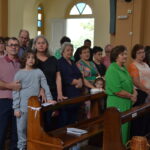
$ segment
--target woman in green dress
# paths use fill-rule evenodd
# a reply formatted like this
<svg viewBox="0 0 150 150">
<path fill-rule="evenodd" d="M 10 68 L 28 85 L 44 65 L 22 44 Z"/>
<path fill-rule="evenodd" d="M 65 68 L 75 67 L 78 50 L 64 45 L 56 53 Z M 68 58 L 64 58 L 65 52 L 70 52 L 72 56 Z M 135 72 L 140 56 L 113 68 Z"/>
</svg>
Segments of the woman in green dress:
<svg viewBox="0 0 150 150">
<path fill-rule="evenodd" d="M 122 46 L 117 46 L 113 48 L 110 55 L 111 63 L 106 73 L 105 80 L 106 78 L 106 92 L 108 96 L 107 99 L 107 107 L 115 107 L 121 112 L 125 111 L 131 108 L 132 106 L 132 102 L 135 102 L 136 100 L 136 92 L 133 88 L 133 83 L 131 78 L 125 66 L 123 65 L 126 63 L 127 59 L 127 51 L 126 47 Z M 122 125 L 122 138 L 124 145 L 129 139 L 129 123 L 127 123 Z M 112 126 L 113 128 L 113 125 Z"/>
</svg>

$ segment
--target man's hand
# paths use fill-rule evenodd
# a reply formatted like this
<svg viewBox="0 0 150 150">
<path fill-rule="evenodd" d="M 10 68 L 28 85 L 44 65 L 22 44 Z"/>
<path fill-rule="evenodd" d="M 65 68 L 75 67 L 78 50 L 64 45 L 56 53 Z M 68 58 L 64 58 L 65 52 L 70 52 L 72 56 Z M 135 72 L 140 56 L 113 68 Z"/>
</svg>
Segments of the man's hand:
<svg viewBox="0 0 150 150">
<path fill-rule="evenodd" d="M 8 85 L 7 85 L 9 89 L 16 91 L 20 90 L 21 88 L 21 86 L 20 81 L 15 81 L 8 83 Z"/>
</svg>

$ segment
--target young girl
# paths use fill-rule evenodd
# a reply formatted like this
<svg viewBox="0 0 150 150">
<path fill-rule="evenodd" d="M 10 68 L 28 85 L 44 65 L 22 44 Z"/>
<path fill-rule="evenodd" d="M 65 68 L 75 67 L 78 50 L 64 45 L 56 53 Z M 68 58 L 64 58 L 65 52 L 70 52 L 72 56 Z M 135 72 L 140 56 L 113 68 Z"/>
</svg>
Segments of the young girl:
<svg viewBox="0 0 150 150">
<path fill-rule="evenodd" d="M 103 91 L 104 91 L 105 86 L 105 82 L 103 78 L 101 77 L 100 77 L 96 79 L 94 83 L 94 86 L 102 92 Z"/>
<path fill-rule="evenodd" d="M 19 150 L 23 150 L 26 149 L 26 144 L 27 120 L 27 112 L 28 108 L 27 107 L 28 103 L 28 99 L 32 96 L 37 96 L 39 95 L 40 87 L 41 87 L 45 90 L 46 98 L 47 96 L 47 101 L 53 104 L 57 103 L 53 100 L 51 93 L 47 84 L 46 79 L 43 73 L 40 69 L 36 69 L 36 57 L 35 53 L 31 51 L 27 51 L 24 55 L 24 56 L 21 63 L 21 67 L 22 69 L 17 72 L 15 76 L 14 80 L 19 80 L 21 84 L 22 87 L 20 91 L 13 91 L 13 103 L 14 115 L 16 116 L 17 120 L 17 125 L 18 141 L 18 145 Z"/>
</svg>

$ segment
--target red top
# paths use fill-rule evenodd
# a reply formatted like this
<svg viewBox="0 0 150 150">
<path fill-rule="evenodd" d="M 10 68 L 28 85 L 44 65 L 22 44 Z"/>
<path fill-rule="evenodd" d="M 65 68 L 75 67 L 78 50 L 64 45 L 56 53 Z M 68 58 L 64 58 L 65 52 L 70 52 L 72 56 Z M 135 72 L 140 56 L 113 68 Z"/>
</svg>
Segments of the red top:
<svg viewBox="0 0 150 150">
<path fill-rule="evenodd" d="M 110 58 L 108 56 L 104 56 L 103 58 L 102 56 L 102 63 L 106 66 L 104 67 L 108 68 L 110 64 Z"/>
<path fill-rule="evenodd" d="M 0 80 L 3 81 L 8 82 L 12 82 L 14 78 L 15 73 L 19 70 L 20 66 L 19 61 L 18 63 L 18 59 L 14 60 L 15 61 L 10 60 L 8 56 L 4 56 L 6 57 L 0 58 Z M 12 90 L 0 90 L 0 98 L 8 98 L 12 99 Z"/>
</svg>

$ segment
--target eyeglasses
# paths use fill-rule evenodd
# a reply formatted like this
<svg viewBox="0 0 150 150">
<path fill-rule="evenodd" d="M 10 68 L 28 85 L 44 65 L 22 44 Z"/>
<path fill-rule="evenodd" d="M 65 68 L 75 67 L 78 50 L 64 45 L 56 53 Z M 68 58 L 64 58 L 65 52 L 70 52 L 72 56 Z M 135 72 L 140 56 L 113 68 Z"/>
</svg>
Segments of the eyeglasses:
<svg viewBox="0 0 150 150">
<path fill-rule="evenodd" d="M 135 54 L 144 54 L 146 52 L 144 51 L 140 51 Z"/>
<path fill-rule="evenodd" d="M 8 45 L 5 45 L 12 48 L 13 47 L 19 47 L 19 45 L 17 44 L 12 44 Z"/>
</svg>

